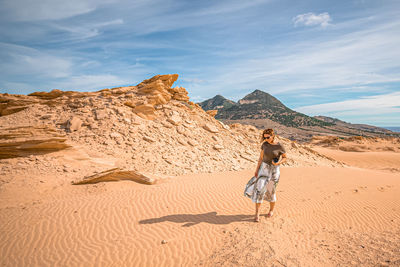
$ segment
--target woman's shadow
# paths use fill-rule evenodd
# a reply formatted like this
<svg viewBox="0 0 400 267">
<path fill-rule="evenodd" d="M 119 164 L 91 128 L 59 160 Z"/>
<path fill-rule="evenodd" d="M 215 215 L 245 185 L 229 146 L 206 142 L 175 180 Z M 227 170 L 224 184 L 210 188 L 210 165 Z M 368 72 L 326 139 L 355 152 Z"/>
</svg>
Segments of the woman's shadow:
<svg viewBox="0 0 400 267">
<path fill-rule="evenodd" d="M 217 212 L 208 212 L 210 213 L 196 214 L 181 214 L 169 215 L 157 218 L 148 219 L 139 221 L 140 224 L 151 224 L 164 222 L 168 221 L 178 223 L 186 223 L 181 227 L 187 227 L 195 225 L 202 222 L 213 224 L 228 224 L 232 222 L 237 222 L 252 221 L 253 216 L 249 215 L 217 215 Z"/>
</svg>

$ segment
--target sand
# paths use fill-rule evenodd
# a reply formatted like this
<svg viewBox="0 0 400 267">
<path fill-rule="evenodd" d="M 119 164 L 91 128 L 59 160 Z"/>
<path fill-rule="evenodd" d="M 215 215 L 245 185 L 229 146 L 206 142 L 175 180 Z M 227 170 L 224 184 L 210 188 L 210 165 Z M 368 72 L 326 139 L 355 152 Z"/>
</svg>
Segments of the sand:
<svg viewBox="0 0 400 267">
<path fill-rule="evenodd" d="M 377 151 L 365 152 L 352 152 L 344 151 L 333 149 L 314 146 L 312 149 L 322 154 L 339 161 L 351 166 L 363 168 L 368 169 L 372 169 L 391 172 L 396 173 L 400 173 L 400 153 L 396 152 L 381 152 Z"/>
<path fill-rule="evenodd" d="M 399 168 L 400 142 L 396 139 L 319 137 L 311 144 L 300 144 L 284 138 L 278 137 L 287 150 L 288 162 L 282 167 L 275 214 L 272 218 L 262 217 L 260 224 L 253 222 L 254 204 L 243 196 L 243 188 L 254 172 L 260 145 L 257 141 L 261 133 L 256 127 L 237 124 L 228 126 L 218 121 L 188 99 L 187 92 L 183 87 L 171 87 L 178 75 L 165 75 L 153 77 L 136 86 L 108 89 L 97 92 L 64 92 L 57 90 L 47 93 L 43 92 L 30 96 L 2 94 L 5 105 L 1 108 L 0 124 L 1 145 L 0 156 L 0 266 L 269 266 L 273 266 L 400 265 L 400 182 Z M 72 180 L 78 182 L 115 168 L 133 175 L 132 181 L 104 182 L 86 185 L 71 185 Z M 154 175 L 158 183 L 151 185 L 135 183 L 140 174 Z M 342 150 L 315 150 L 309 148 L 318 144 Z M 265 203 L 262 214 L 268 211 Z"/>
<path fill-rule="evenodd" d="M 76 186 L 65 184 L 54 192 L 49 189 L 35 198 L 21 197 L 17 194 L 30 194 L 29 189 L 17 185 L 0 191 L 0 266 L 221 266 L 333 266 L 337 265 L 400 266 L 400 174 L 350 167 L 281 167 L 281 180 L 278 187 L 276 211 L 272 218 L 262 217 L 259 223 L 253 223 L 254 204 L 242 195 L 244 186 L 255 170 L 187 175 L 165 180 L 157 185 L 146 185 L 125 181 Z M 44 186 L 52 177 L 42 177 Z M 267 211 L 267 204 L 262 204 L 263 216 Z"/>
</svg>

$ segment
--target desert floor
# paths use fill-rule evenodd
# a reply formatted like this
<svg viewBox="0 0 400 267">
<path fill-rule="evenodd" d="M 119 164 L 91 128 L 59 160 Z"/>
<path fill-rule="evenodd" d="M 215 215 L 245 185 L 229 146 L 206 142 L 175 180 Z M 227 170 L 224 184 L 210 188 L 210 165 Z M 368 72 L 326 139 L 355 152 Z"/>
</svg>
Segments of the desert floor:
<svg viewBox="0 0 400 267">
<path fill-rule="evenodd" d="M 318 147 L 313 147 L 313 149 L 326 156 L 330 157 L 347 164 L 348 165 L 356 167 L 386 171 L 400 174 L 400 153 L 386 151 L 384 152 L 375 151 L 367 152 L 346 152 L 338 150 L 326 148 Z"/>
<path fill-rule="evenodd" d="M 68 184 L 55 188 L 48 188 L 32 200 L 28 194 L 36 194 L 17 182 L 0 189 L 0 266 L 191 266 L 195 265 L 216 266 L 330 266 L 334 265 L 400 266 L 400 172 L 377 170 L 393 167 L 380 165 L 376 170 L 356 167 L 282 167 L 278 188 L 276 209 L 273 218 L 262 217 L 259 223 L 253 223 L 254 204 L 242 195 L 244 187 L 253 174 L 254 170 L 181 176 L 165 180 L 155 185 L 144 185 L 129 181 L 112 182 L 78 186 Z M 375 152 L 364 152 L 363 157 L 371 156 L 367 159 L 375 163 Z M 41 177 L 44 188 L 53 177 Z M 266 214 L 268 204 L 262 206 L 262 215 Z"/>
</svg>

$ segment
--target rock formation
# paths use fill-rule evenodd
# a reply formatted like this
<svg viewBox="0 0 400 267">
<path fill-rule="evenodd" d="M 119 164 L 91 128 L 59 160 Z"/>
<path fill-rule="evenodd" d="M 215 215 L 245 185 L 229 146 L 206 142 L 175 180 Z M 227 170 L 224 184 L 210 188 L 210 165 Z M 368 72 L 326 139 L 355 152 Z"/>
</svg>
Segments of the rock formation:
<svg viewBox="0 0 400 267">
<path fill-rule="evenodd" d="M 212 172 L 255 168 L 260 147 L 259 139 L 261 132 L 253 126 L 237 124 L 226 125 L 207 113 L 198 105 L 190 102 L 187 91 L 181 87 L 171 87 L 179 75 L 158 75 L 135 86 L 121 87 L 101 90 L 97 92 L 65 92 L 57 90 L 33 93 L 27 96 L 19 95 L 0 94 L 2 116 L 0 118 L 0 138 L 2 148 L 0 166 L 0 175 L 7 177 L 30 172 L 37 175 L 43 172 L 54 173 L 55 177 L 77 180 L 117 167 L 122 172 L 127 171 L 134 176 L 138 173 L 148 173 L 159 177 L 180 175 L 185 173 Z M 311 159 L 319 159 L 318 165 L 336 166 L 340 164 L 288 139 L 277 137 L 289 151 L 287 166 L 310 165 L 317 164 Z M 20 170 L 9 168 L 10 164 L 16 166 L 26 166 Z"/>
<path fill-rule="evenodd" d="M 58 133 L 55 128 L 47 126 L 26 125 L 24 126 L 4 127 L 0 127 L 0 159 L 20 157 L 26 157 L 24 156 L 44 154 L 64 149 L 71 146 L 65 143 L 67 139 L 63 133 Z"/>
</svg>

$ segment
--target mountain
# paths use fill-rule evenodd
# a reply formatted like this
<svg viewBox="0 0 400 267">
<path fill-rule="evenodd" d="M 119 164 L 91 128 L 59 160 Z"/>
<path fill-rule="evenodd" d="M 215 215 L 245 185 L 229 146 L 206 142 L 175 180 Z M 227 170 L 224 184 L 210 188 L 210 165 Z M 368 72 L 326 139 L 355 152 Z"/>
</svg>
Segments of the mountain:
<svg viewBox="0 0 400 267">
<path fill-rule="evenodd" d="M 287 107 L 275 97 L 267 93 L 260 90 L 256 90 L 241 99 L 236 103 L 219 95 L 198 104 L 205 110 L 218 110 L 215 118 L 229 124 L 238 123 L 253 125 L 259 129 L 268 128 L 274 128 L 281 136 L 300 142 L 309 142 L 313 136 L 318 136 L 323 135 L 344 137 L 353 136 L 387 137 L 392 136 L 399 137 L 399 134 L 386 129 L 364 124 L 352 124 L 337 119 L 324 116 L 319 116 L 311 117 L 301 113 L 294 111 Z"/>
<path fill-rule="evenodd" d="M 238 104 L 233 101 L 229 100 L 220 95 L 216 95 L 216 96 L 212 98 L 207 100 L 200 103 L 198 104 L 205 110 L 212 110 L 216 109 L 229 108 Z"/>
<path fill-rule="evenodd" d="M 328 126 L 333 124 L 331 123 L 322 121 L 317 119 L 292 110 L 281 103 L 278 99 L 267 93 L 260 90 L 255 90 L 238 101 L 238 103 L 228 100 L 219 95 L 213 98 L 200 103 L 199 104 L 204 110 L 217 109 L 218 111 L 215 119 L 226 120 L 235 120 L 258 119 L 269 119 L 289 127 L 310 126 Z"/>
</svg>

